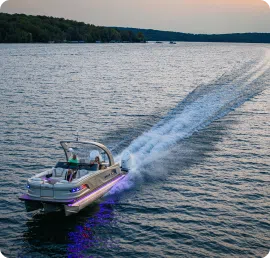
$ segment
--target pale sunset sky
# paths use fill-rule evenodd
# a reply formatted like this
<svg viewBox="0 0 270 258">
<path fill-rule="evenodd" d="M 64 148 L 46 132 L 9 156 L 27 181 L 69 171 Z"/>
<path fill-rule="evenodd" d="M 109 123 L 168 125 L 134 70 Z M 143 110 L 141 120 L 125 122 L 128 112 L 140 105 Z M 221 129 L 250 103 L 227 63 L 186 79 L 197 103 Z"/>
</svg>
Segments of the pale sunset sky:
<svg viewBox="0 0 270 258">
<path fill-rule="evenodd" d="M 21 13 L 37 15 L 43 15 L 66 18 L 102 26 L 115 26 L 124 27 L 147 28 L 182 32 L 199 33 L 222 33 L 245 32 L 270 32 L 270 9 L 267 3 L 260 0 L 9 0 L 1 6 L 0 12 L 13 13 Z"/>
</svg>

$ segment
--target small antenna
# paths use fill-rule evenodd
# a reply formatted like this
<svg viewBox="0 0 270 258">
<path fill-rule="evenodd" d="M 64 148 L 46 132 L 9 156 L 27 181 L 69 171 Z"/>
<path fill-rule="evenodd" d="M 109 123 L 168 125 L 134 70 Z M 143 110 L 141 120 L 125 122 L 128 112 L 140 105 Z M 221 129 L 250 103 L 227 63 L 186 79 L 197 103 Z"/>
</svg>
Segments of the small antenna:
<svg viewBox="0 0 270 258">
<path fill-rule="evenodd" d="M 77 129 L 76 134 L 77 134 L 76 137 L 76 141 L 79 141 L 79 131 Z"/>
</svg>

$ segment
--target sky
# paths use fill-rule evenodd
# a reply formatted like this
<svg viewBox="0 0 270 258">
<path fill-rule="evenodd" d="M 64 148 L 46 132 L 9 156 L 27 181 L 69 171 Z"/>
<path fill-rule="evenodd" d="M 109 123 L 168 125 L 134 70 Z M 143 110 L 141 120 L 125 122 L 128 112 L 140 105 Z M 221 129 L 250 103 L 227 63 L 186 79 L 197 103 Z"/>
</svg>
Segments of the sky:
<svg viewBox="0 0 270 258">
<path fill-rule="evenodd" d="M 115 26 L 154 29 L 192 33 L 201 33 L 214 34 L 244 32 L 270 32 L 270 9 L 267 3 L 260 0 L 9 0 L 1 6 L 0 12 L 11 13 L 21 13 L 37 15 L 43 15 L 66 18 L 102 26 Z"/>
</svg>

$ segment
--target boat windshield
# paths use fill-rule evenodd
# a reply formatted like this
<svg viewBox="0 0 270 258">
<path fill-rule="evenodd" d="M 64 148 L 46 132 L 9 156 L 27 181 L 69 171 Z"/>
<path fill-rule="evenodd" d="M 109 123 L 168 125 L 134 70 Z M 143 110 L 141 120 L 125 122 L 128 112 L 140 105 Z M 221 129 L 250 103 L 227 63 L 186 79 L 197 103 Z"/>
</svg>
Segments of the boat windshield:
<svg viewBox="0 0 270 258">
<path fill-rule="evenodd" d="M 82 142 L 70 141 L 66 141 L 64 142 L 60 142 L 60 143 L 63 148 L 64 149 L 67 161 L 69 161 L 73 156 L 75 154 L 77 159 L 80 164 L 89 163 L 95 161 L 96 157 L 98 157 L 100 162 L 101 163 L 105 163 L 110 166 L 114 164 L 114 161 L 112 155 L 108 149 L 103 145 L 99 143 L 91 142 Z"/>
</svg>

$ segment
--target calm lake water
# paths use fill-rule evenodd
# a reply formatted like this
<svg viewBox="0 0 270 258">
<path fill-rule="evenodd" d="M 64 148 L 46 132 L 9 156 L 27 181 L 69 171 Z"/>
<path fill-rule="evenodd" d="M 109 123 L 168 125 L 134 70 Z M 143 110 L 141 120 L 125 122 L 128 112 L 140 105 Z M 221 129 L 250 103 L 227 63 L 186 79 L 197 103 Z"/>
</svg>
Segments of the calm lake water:
<svg viewBox="0 0 270 258">
<path fill-rule="evenodd" d="M 263 258 L 270 250 L 270 188 L 270 132 L 270 45 L 197 43 L 157 44 L 142 44 L 6 45 L 0 45 L 0 100 L 1 104 L 0 137 L 1 176 L 0 215 L 1 228 L 0 237 L 0 249 L 8 258 L 17 257 L 29 258 L 62 257 L 76 258 L 95 257 L 254 257 Z M 72 139 L 76 130 L 80 131 L 81 140 L 94 140 L 106 144 L 118 158 L 124 149 L 129 149 L 134 155 L 134 166 L 127 179 L 120 183 L 104 198 L 75 216 L 65 217 L 61 213 L 45 215 L 41 212 L 26 213 L 23 203 L 18 200 L 18 196 L 26 191 L 27 178 L 55 164 L 57 160 L 65 158 L 58 141 Z"/>
</svg>

